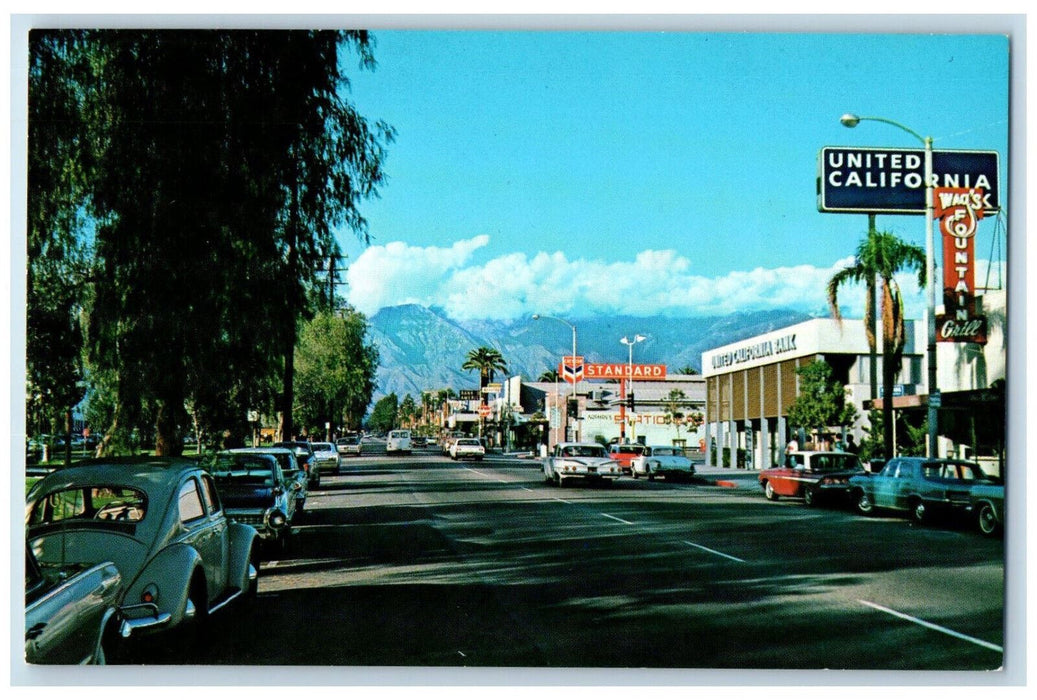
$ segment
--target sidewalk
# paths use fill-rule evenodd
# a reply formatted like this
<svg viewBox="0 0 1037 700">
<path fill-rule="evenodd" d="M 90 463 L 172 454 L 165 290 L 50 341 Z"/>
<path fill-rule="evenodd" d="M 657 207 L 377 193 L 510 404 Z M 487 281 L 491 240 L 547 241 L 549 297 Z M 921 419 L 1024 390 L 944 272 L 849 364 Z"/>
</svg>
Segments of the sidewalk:
<svg viewBox="0 0 1037 700">
<path fill-rule="evenodd" d="M 696 471 L 695 478 L 710 485 L 756 491 L 760 488 L 758 480 L 759 471 L 753 470 L 718 467 L 714 466 L 696 465 Z"/>
</svg>

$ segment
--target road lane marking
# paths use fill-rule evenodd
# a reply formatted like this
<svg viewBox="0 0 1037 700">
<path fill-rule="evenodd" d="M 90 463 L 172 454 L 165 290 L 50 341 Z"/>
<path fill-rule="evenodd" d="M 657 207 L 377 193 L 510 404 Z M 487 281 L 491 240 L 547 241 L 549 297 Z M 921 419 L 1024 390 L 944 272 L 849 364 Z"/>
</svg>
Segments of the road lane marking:
<svg viewBox="0 0 1037 700">
<path fill-rule="evenodd" d="M 697 548 L 710 553 L 741 563 L 745 563 L 745 560 L 709 548 L 689 541 L 684 540 L 684 543 L 692 547 Z"/>
<path fill-rule="evenodd" d="M 1003 653 L 1003 647 L 983 640 L 978 639 L 909 615 L 866 600 L 858 599 L 858 602 L 864 605 L 880 611 L 916 624 L 948 635 L 977 645 L 998 652 Z"/>
<path fill-rule="evenodd" d="M 634 525 L 634 523 L 625 520 L 615 516 L 605 513 L 599 513 L 604 517 L 612 519 L 624 524 L 629 525 Z"/>
</svg>

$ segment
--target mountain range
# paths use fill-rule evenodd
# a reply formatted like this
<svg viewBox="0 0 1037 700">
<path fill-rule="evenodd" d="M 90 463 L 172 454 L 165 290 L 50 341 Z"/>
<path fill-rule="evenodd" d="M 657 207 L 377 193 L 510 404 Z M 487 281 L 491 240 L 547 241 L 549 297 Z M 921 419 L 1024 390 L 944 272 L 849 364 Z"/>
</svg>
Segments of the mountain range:
<svg viewBox="0 0 1037 700">
<path fill-rule="evenodd" d="M 425 390 L 479 388 L 478 372 L 461 370 L 470 350 L 483 346 L 498 349 L 508 366 L 508 376 L 519 374 L 531 382 L 550 369 L 557 369 L 561 356 L 571 354 L 572 332 L 569 326 L 546 316 L 538 320 L 527 318 L 508 321 L 451 319 L 440 309 L 411 304 L 381 309 L 369 319 L 371 341 L 380 351 L 380 366 L 376 376 L 377 386 L 373 401 L 393 392 L 401 399 L 408 394 L 416 398 Z M 630 350 L 619 339 L 639 334 L 647 338 L 633 347 L 634 364 L 666 364 L 670 373 L 687 366 L 701 372 L 701 352 L 807 320 L 811 316 L 791 309 L 736 313 L 724 316 L 687 318 L 622 316 L 565 319 L 577 329 L 577 354 L 592 362 L 627 362 Z"/>
</svg>

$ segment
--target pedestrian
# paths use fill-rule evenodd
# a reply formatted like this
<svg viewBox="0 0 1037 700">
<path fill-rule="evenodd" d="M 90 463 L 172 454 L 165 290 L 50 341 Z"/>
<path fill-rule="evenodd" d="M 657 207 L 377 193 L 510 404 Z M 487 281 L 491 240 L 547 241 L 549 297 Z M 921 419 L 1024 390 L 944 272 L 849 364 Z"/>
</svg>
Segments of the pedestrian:
<svg viewBox="0 0 1037 700">
<path fill-rule="evenodd" d="M 786 454 L 791 454 L 791 453 L 799 451 L 799 444 L 797 439 L 794 436 L 788 443 L 786 447 Z"/>
<path fill-rule="evenodd" d="M 845 451 L 854 454 L 858 454 L 859 448 L 854 439 L 854 435 L 848 435 L 846 440 Z"/>
</svg>

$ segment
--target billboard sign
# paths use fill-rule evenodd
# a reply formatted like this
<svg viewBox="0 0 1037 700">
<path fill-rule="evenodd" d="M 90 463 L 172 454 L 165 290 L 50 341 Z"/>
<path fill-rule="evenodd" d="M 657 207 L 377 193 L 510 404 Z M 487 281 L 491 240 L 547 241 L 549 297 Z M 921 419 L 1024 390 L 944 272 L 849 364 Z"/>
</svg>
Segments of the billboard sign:
<svg viewBox="0 0 1037 700">
<path fill-rule="evenodd" d="M 587 363 L 585 367 L 585 375 L 588 380 L 597 379 L 631 379 L 635 380 L 666 379 L 666 366 L 661 364 L 635 364 L 629 365 L 625 363 Z"/>
<path fill-rule="evenodd" d="M 818 156 L 817 203 L 819 212 L 889 214 L 924 214 L 926 209 L 924 174 L 925 150 L 919 149 L 863 148 L 851 147 L 823 147 Z M 983 210 L 989 215 L 1000 210 L 999 191 L 999 160 L 997 151 L 965 151 L 933 150 L 933 187 L 980 189 L 984 190 Z"/>
<path fill-rule="evenodd" d="M 934 191 L 934 215 L 939 220 L 942 237 L 944 278 L 943 291 L 945 313 L 936 316 L 937 328 L 936 342 L 969 342 L 983 344 L 987 341 L 987 328 L 986 317 L 976 311 L 975 278 L 975 237 L 979 220 L 983 219 L 986 195 L 982 189 L 948 188 L 939 188 Z"/>
<path fill-rule="evenodd" d="M 584 378 L 584 358 L 581 356 L 570 356 L 562 356 L 562 361 L 559 366 L 559 374 L 562 380 L 568 383 L 576 383 Z"/>
</svg>

